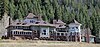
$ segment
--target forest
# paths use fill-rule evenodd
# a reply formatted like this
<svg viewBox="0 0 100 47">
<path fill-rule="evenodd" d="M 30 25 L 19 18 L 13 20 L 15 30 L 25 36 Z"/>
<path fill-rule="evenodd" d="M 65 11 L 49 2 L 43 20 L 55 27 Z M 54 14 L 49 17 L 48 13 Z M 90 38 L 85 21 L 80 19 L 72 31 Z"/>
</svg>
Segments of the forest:
<svg viewBox="0 0 100 47">
<path fill-rule="evenodd" d="M 98 37 L 100 30 L 100 0 L 0 0 L 0 18 L 1 20 L 4 14 L 5 13 L 6 13 L 13 18 L 13 20 L 19 19 L 22 20 L 29 14 L 27 13 L 31 13 L 30 12 L 38 16 L 42 16 L 43 18 L 43 20 L 50 22 L 54 19 L 60 19 L 66 23 L 67 24 L 68 24 L 74 19 L 81 23 L 82 24 L 82 28 L 90 28 L 91 31 L 93 35 L 97 36 Z"/>
</svg>

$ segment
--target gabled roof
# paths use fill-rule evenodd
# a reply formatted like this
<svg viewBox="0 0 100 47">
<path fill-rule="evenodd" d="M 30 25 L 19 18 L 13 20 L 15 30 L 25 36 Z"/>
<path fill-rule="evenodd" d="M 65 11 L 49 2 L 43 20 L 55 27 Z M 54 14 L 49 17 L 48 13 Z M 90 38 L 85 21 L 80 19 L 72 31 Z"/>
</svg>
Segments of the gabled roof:
<svg viewBox="0 0 100 47">
<path fill-rule="evenodd" d="M 33 14 L 34 13 L 29 13 L 27 17 L 25 18 L 30 18 L 39 17 Z"/>
<path fill-rule="evenodd" d="M 66 24 L 60 20 L 58 20 L 57 23 Z"/>
<path fill-rule="evenodd" d="M 65 24 L 66 26 L 66 23 L 65 23 L 59 19 L 60 20 L 53 20 L 53 24 L 57 27 L 55 28 L 66 28 Z"/>
<path fill-rule="evenodd" d="M 74 23 L 79 24 L 81 24 L 79 22 L 74 19 Z"/>
<path fill-rule="evenodd" d="M 33 25 L 45 26 L 51 26 L 55 27 L 55 25 L 54 25 L 42 20 L 38 21 L 34 24 Z"/>
<path fill-rule="evenodd" d="M 66 26 L 64 25 L 55 25 L 57 29 L 58 28 L 66 28 Z"/>
<path fill-rule="evenodd" d="M 71 24 L 81 25 L 79 22 L 74 19 L 75 20 L 71 20 L 73 21 L 69 24 Z"/>
<path fill-rule="evenodd" d="M 60 20 L 53 20 L 54 24 L 67 24 L 65 23 L 59 19 Z"/>
</svg>

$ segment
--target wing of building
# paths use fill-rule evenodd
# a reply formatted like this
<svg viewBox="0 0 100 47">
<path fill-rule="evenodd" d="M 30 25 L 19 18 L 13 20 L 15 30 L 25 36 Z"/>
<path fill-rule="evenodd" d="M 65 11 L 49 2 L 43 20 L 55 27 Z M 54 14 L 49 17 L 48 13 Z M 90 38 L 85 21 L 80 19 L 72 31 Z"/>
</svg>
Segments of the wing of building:
<svg viewBox="0 0 100 47">
<path fill-rule="evenodd" d="M 58 40 L 73 41 L 80 41 L 81 42 L 82 41 L 82 37 L 84 33 L 82 35 L 81 30 L 81 25 L 83 24 L 81 24 L 75 20 L 74 20 L 69 24 L 64 23 L 63 21 L 59 19 L 57 20 L 53 20 L 53 24 L 50 23 L 46 21 L 42 20 L 42 17 L 37 15 L 32 14 L 34 13 L 29 13 L 25 19 L 23 20 L 18 20 L 18 19 L 14 21 L 12 20 L 10 20 L 10 25 L 6 28 L 7 30 L 7 35 L 6 36 L 11 39 L 15 39 L 19 38 L 24 39 L 34 39 L 38 38 L 36 39 L 49 40 Z"/>
</svg>

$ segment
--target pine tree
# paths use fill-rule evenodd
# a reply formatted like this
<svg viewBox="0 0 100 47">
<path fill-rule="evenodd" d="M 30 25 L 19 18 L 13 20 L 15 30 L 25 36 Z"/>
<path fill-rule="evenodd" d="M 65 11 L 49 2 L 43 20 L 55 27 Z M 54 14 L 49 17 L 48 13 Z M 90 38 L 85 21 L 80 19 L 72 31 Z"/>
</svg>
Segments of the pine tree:
<svg viewBox="0 0 100 47">
<path fill-rule="evenodd" d="M 15 13 L 15 9 L 16 11 L 15 7 L 14 2 L 15 1 L 11 0 L 11 3 L 9 3 L 9 12 L 10 16 L 14 19 Z"/>
<path fill-rule="evenodd" d="M 3 0 L 1 0 L 0 3 L 0 19 L 1 21 L 3 14 L 4 10 L 3 7 L 4 9 L 4 4 Z"/>
<path fill-rule="evenodd" d="M 100 1 L 98 0 L 80 0 L 77 2 L 74 0 L 0 0 L 0 20 L 2 17 L 4 12 L 5 14 L 5 12 L 14 19 L 23 19 L 26 15 L 27 17 L 28 12 L 29 14 L 30 12 L 35 14 L 36 15 L 42 16 L 43 18 L 43 20 L 50 22 L 52 18 L 53 19 L 60 19 L 67 23 L 67 24 L 69 23 L 74 19 L 75 19 L 82 24 L 82 28 L 87 28 L 87 27 L 91 29 L 93 35 L 99 36 L 98 35 L 99 30 L 100 32 L 100 12 L 99 14 L 100 10 L 100 3 L 99 3 Z M 87 12 L 90 10 L 91 10 L 91 12 Z M 91 13 L 91 15 L 87 14 L 90 13 Z"/>
</svg>

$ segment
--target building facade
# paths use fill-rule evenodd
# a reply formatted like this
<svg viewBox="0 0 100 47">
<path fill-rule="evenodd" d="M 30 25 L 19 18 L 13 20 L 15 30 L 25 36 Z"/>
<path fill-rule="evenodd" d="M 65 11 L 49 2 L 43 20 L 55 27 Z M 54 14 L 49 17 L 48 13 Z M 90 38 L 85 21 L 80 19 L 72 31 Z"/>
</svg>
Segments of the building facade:
<svg viewBox="0 0 100 47">
<path fill-rule="evenodd" d="M 69 27 L 68 31 L 69 29 L 69 36 L 68 34 L 69 38 L 69 41 L 80 41 L 81 43 L 81 27 L 80 29 L 81 26 L 82 25 L 75 20 L 73 20 L 73 22 L 68 25 Z"/>
<path fill-rule="evenodd" d="M 81 27 L 80 29 L 81 25 L 81 24 L 74 20 L 74 23 L 70 23 L 67 27 L 66 23 L 65 23 L 59 19 L 57 20 L 53 20 L 53 24 L 50 23 L 43 20 L 42 21 L 42 17 L 41 16 L 37 16 L 31 13 L 29 13 L 27 17 L 23 20 L 17 20 L 13 21 L 13 19 L 10 24 L 6 29 L 7 29 L 7 37 L 11 39 L 18 39 L 16 38 L 23 39 L 32 39 L 32 40 L 36 38 L 42 40 L 40 39 L 45 40 L 56 40 L 71 41 L 80 41 L 81 43 Z"/>
<path fill-rule="evenodd" d="M 47 39 L 51 37 L 49 32 L 51 32 L 55 30 L 55 26 L 54 25 L 42 20 L 41 17 L 37 16 L 33 15 L 35 14 L 30 13 L 29 14 L 25 19 L 26 20 L 21 21 L 17 20 L 11 23 L 7 28 L 8 32 L 7 30 L 7 37 L 12 38 L 16 37 L 16 36 L 26 39 L 24 38 L 28 39 L 26 38 L 32 39 L 37 38 L 42 39 L 43 38 Z"/>
</svg>

